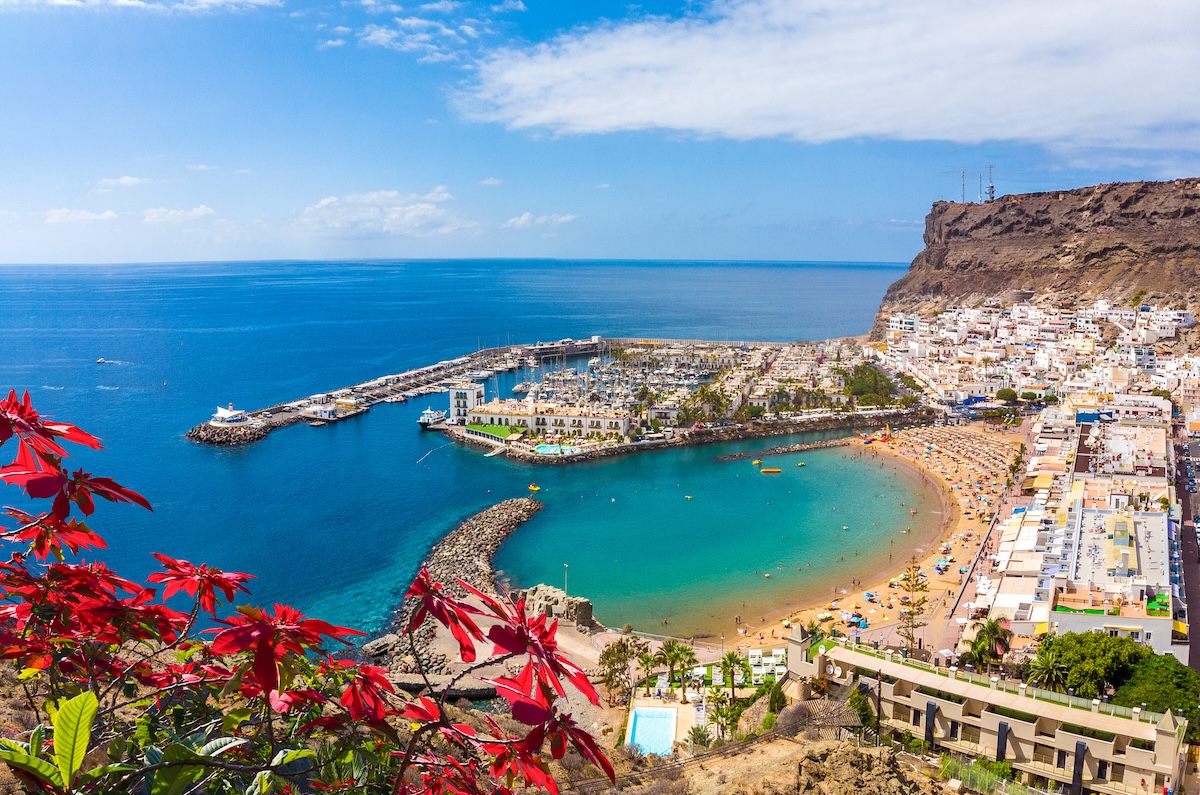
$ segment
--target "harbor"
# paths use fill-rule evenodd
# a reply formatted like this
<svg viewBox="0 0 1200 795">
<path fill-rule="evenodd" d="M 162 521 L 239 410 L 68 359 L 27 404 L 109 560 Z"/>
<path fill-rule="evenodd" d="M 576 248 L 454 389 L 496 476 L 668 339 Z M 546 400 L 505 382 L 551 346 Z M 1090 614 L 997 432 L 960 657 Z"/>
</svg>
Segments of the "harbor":
<svg viewBox="0 0 1200 795">
<path fill-rule="evenodd" d="M 186 436 L 196 442 L 220 446 L 235 446 L 259 441 L 275 430 L 300 423 L 307 423 L 316 427 L 360 416 L 379 403 L 398 403 L 433 394 L 446 393 L 451 379 L 486 379 L 498 372 L 510 372 L 523 367 L 536 368 L 543 360 L 596 354 L 604 343 L 598 336 L 588 340 L 565 339 L 554 342 L 486 348 L 464 356 L 321 393 L 258 409 L 240 411 L 232 406 L 219 407 L 210 420 L 189 430 Z"/>
</svg>

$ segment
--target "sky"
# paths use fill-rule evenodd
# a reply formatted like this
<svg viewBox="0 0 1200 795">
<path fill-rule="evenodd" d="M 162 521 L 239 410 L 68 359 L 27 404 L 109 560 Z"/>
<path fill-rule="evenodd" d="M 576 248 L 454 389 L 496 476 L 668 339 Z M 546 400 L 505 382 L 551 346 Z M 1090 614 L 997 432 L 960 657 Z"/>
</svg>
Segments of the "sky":
<svg viewBox="0 0 1200 795">
<path fill-rule="evenodd" d="M 90 263 L 268 259 L 520 257 L 755 260 L 908 261 L 921 249 L 925 215 L 934 200 L 961 200 L 976 201 L 991 169 L 998 195 L 1130 180 L 1200 175 L 1200 4 L 1193 0 L 1007 0 L 1001 3 L 944 0 L 664 0 L 634 5 L 606 0 L 442 0 L 398 4 L 385 0 L 0 0 L 0 263 Z"/>
</svg>

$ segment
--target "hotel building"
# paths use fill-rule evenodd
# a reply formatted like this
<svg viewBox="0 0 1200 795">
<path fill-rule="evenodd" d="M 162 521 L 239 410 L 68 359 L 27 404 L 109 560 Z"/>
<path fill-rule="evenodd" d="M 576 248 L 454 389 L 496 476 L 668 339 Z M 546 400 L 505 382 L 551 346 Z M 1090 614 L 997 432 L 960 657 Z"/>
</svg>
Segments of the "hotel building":
<svg viewBox="0 0 1200 795">
<path fill-rule="evenodd" d="M 932 752 L 942 751 L 1007 762 L 1029 786 L 1076 795 L 1099 793 L 1103 795 L 1165 795 L 1180 786 L 1186 761 L 1184 738 L 1187 721 L 1170 713 L 1158 714 L 1057 693 L 1014 682 L 901 658 L 901 654 L 829 639 L 816 643 L 800 628 L 789 638 L 788 655 L 789 679 L 820 679 L 842 688 L 858 687 L 868 693 L 881 730 L 908 731 L 915 738 L 924 740 Z"/>
</svg>

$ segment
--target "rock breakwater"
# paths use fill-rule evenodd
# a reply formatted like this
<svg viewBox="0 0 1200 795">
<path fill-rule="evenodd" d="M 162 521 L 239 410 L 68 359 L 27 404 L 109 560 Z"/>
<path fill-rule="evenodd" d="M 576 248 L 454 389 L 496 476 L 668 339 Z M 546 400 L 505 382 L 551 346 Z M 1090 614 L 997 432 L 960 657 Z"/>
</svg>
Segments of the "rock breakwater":
<svg viewBox="0 0 1200 795">
<path fill-rule="evenodd" d="M 717 456 L 715 460 L 720 461 L 727 461 L 756 459 L 769 456 L 848 446 L 855 440 L 853 436 L 839 439 L 825 440 L 816 442 L 777 446 L 753 452 L 740 453 Z"/>
<path fill-rule="evenodd" d="M 915 409 L 868 415 L 855 414 L 812 421 L 796 422 L 789 420 L 763 420 L 738 425 L 691 429 L 670 439 L 647 440 L 562 455 L 544 455 L 510 446 L 508 450 L 508 458 L 525 463 L 541 465 L 565 465 L 652 450 L 792 435 L 833 430 L 852 430 L 878 428 L 887 424 L 896 429 L 928 424 L 935 419 L 935 414 L 927 409 Z M 495 445 L 477 442 L 455 429 L 446 432 L 453 440 L 493 450 Z"/>
<path fill-rule="evenodd" d="M 268 434 L 267 428 L 261 425 L 242 427 L 218 427 L 205 423 L 192 428 L 185 434 L 186 438 L 199 443 L 217 446 L 234 446 L 247 444 L 259 441 L 266 438 Z"/>
<path fill-rule="evenodd" d="M 492 558 L 505 538 L 545 506 L 532 498 L 517 498 L 504 501 L 466 519 L 433 548 L 422 564 L 435 582 L 441 582 L 447 590 L 464 599 L 469 594 L 458 583 L 459 578 L 481 591 L 493 595 L 497 593 Z M 363 645 L 362 655 L 398 673 L 416 672 L 418 657 L 427 673 L 446 673 L 448 661 L 445 656 L 432 651 L 431 644 L 436 631 L 429 620 L 417 629 L 412 643 L 398 633 L 410 622 L 413 607 L 407 603 L 399 612 L 393 624 L 393 631 Z"/>
</svg>

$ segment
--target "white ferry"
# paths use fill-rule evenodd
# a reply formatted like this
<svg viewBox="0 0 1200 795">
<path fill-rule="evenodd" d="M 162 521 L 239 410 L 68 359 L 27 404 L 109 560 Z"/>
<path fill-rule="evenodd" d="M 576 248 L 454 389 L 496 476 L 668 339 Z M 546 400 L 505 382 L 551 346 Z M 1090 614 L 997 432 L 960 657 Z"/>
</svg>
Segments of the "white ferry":
<svg viewBox="0 0 1200 795">
<path fill-rule="evenodd" d="M 419 416 L 418 423 L 423 430 L 427 430 L 436 424 L 443 422 L 447 416 L 446 412 L 428 408 Z"/>
</svg>

